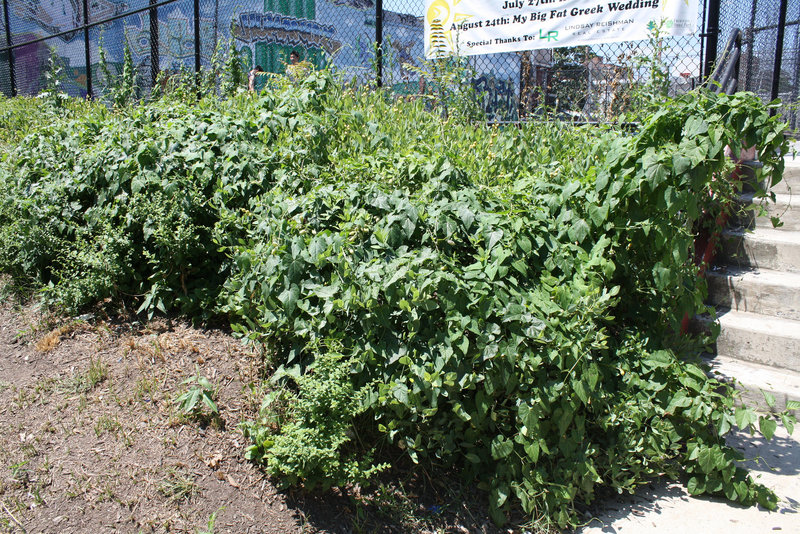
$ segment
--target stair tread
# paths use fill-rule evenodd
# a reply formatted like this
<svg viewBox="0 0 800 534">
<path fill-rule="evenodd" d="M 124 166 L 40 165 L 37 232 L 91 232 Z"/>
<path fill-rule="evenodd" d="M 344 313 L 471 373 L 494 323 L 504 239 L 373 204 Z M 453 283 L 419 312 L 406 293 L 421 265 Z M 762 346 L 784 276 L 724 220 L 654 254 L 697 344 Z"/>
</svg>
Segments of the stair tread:
<svg viewBox="0 0 800 534">
<path fill-rule="evenodd" d="M 722 328 L 732 328 L 745 331 L 756 332 L 784 338 L 800 340 L 800 321 L 796 320 L 741 311 L 719 308 L 717 311 L 717 318 Z"/>
<path fill-rule="evenodd" d="M 800 290 L 800 273 L 783 271 L 761 268 L 757 268 L 739 267 L 731 265 L 721 265 L 710 270 L 706 273 L 709 277 L 728 278 L 734 278 L 746 281 L 751 281 L 758 284 L 766 284 L 782 286 L 792 290 Z"/>
<path fill-rule="evenodd" d="M 743 203 L 751 204 L 764 202 L 766 207 L 774 205 L 775 206 L 790 206 L 792 207 L 800 204 L 800 199 L 798 199 L 798 195 L 790 193 L 774 193 L 775 197 L 775 201 L 774 203 L 767 197 L 755 198 L 755 194 L 751 192 L 752 193 L 741 193 L 738 198 Z"/>
<path fill-rule="evenodd" d="M 771 393 L 776 403 L 774 410 L 785 410 L 787 401 L 800 401 L 800 372 L 783 368 L 779 368 L 721 355 L 707 355 L 702 358 L 709 367 L 709 374 L 719 380 L 727 382 L 734 379 L 743 390 L 742 397 L 746 404 L 759 406 L 763 409 L 769 409 L 763 396 L 762 391 Z"/>
<path fill-rule="evenodd" d="M 752 362 L 745 361 L 723 355 L 716 355 L 703 359 L 710 365 L 712 372 L 727 377 L 735 377 L 740 381 L 751 386 L 757 386 L 764 390 L 792 392 L 794 396 L 800 397 L 800 372 L 785 369 L 781 369 Z"/>
<path fill-rule="evenodd" d="M 723 236 L 738 237 L 743 237 L 748 240 L 756 240 L 766 242 L 785 244 L 800 244 L 800 231 L 788 230 L 777 228 L 762 228 L 756 227 L 753 231 L 741 228 L 732 228 L 726 229 L 722 232 Z"/>
</svg>

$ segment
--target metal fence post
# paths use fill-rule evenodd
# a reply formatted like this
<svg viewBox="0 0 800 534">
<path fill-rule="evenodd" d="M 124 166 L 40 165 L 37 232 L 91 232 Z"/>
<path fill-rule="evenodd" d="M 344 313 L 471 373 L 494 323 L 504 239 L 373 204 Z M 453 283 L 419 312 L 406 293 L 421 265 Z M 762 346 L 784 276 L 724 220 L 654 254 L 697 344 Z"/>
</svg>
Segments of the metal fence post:
<svg viewBox="0 0 800 534">
<path fill-rule="evenodd" d="M 90 41 L 89 40 L 89 5 L 88 0 L 83 0 L 84 24 L 85 57 L 86 70 L 87 98 L 92 99 L 93 97 L 93 82 L 91 68 Z"/>
<path fill-rule="evenodd" d="M 707 78 L 713 71 L 717 58 L 718 37 L 719 33 L 720 5 L 720 0 L 708 0 L 708 9 L 705 35 L 706 39 L 706 50 L 705 65 L 703 70 L 704 78 Z"/>
<path fill-rule="evenodd" d="M 382 48 L 383 44 L 383 0 L 376 0 L 376 19 L 375 23 L 376 29 L 376 35 L 375 39 L 376 43 L 376 81 L 377 87 L 383 87 L 383 52 Z"/>
<path fill-rule="evenodd" d="M 160 69 L 159 46 L 158 7 L 152 7 L 149 11 L 150 33 L 150 50 L 151 72 L 151 80 L 152 88 L 156 86 Z M 158 0 L 149 0 L 149 4 L 152 6 L 158 2 Z"/>
<path fill-rule="evenodd" d="M 796 103 L 798 99 L 798 84 L 800 84 L 800 65 L 796 64 L 794 66 L 794 82 L 792 86 L 792 91 L 790 99 L 791 103 Z M 790 118 L 790 129 L 794 131 L 797 127 L 797 110 L 793 110 L 789 112 Z M 795 43 L 794 48 L 796 51 L 800 51 L 800 26 L 795 25 Z"/>
<path fill-rule="evenodd" d="M 752 83 L 753 77 L 753 65 L 754 67 L 753 57 L 755 42 L 755 24 L 757 9 L 757 0 L 752 0 L 752 5 L 751 9 L 749 27 L 745 34 L 748 44 L 748 51 L 746 61 L 744 91 L 753 91 Z"/>
<path fill-rule="evenodd" d="M 785 30 L 787 7 L 788 0 L 781 0 L 779 11 L 776 45 L 775 48 L 775 57 L 773 71 L 771 95 L 771 100 L 778 98 L 779 90 L 779 84 L 783 50 L 783 43 Z M 774 114 L 774 109 L 770 112 Z"/>
<path fill-rule="evenodd" d="M 199 99 L 200 81 L 201 57 L 200 23 L 200 15 L 199 0 L 194 0 L 194 43 L 195 65 L 195 76 L 196 88 L 198 92 L 198 97 Z"/>
<path fill-rule="evenodd" d="M 12 97 L 17 96 L 16 82 L 15 77 L 14 54 L 14 49 L 10 48 L 12 44 L 9 19 L 8 4 L 8 0 L 3 0 L 4 19 L 7 45 L 8 47 L 7 54 L 8 52 L 9 77 Z"/>
</svg>

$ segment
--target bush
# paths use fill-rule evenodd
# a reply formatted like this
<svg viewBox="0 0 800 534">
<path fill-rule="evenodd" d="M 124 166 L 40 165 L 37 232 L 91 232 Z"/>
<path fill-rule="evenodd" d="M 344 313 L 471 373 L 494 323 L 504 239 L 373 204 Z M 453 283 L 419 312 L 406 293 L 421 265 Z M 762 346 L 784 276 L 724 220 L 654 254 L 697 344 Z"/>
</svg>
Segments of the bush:
<svg viewBox="0 0 800 534">
<path fill-rule="evenodd" d="M 270 348 L 283 394 L 244 429 L 254 442 L 247 455 L 287 483 L 325 486 L 364 482 L 386 466 L 371 460 L 379 442 L 397 446 L 420 464 L 455 466 L 489 492 L 495 521 L 502 522 L 511 505 L 559 526 L 575 524 L 575 504 L 590 502 L 601 485 L 628 492 L 652 475 L 687 473 L 691 493 L 720 493 L 740 502 L 774 506 L 774 496 L 735 465 L 739 455 L 723 443 L 733 425 L 772 434 L 774 423 L 734 404 L 734 393 L 684 358 L 698 351 L 701 341 L 674 337 L 683 314 L 704 311 L 705 286 L 689 253 L 695 231 L 724 207 L 737 188 L 722 178 L 732 167 L 723 154 L 725 145 L 758 145 L 765 172 L 779 179 L 785 147 L 781 126 L 753 94 L 719 95 L 697 92 L 666 103 L 633 133 L 547 123 L 500 130 L 427 113 L 423 102 L 392 100 L 383 94 L 345 90 L 327 73 L 316 73 L 294 84 L 278 83 L 263 96 L 241 95 L 189 104 L 174 98 L 114 113 L 95 108 L 32 132 L 0 164 L 0 181 L 8 195 L 0 201 L 0 267 L 22 284 L 39 286 L 53 302 L 75 310 L 107 297 L 135 304 L 141 312 L 178 311 L 199 316 L 225 314 L 239 333 Z"/>
</svg>

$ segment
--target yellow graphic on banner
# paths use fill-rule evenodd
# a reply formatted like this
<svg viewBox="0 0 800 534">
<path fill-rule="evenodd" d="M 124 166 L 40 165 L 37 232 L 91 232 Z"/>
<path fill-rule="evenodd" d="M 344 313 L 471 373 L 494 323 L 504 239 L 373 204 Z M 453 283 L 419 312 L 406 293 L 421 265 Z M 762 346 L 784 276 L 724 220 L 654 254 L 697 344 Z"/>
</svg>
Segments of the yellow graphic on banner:
<svg viewBox="0 0 800 534">
<path fill-rule="evenodd" d="M 427 28 L 430 28 L 426 45 L 426 49 L 433 50 L 439 49 L 443 52 L 452 52 L 457 50 L 457 46 L 452 29 L 455 25 L 474 16 L 473 14 L 455 12 L 456 6 L 463 0 L 434 0 L 430 5 L 426 14 Z M 442 38 L 445 42 L 441 42 Z"/>
</svg>

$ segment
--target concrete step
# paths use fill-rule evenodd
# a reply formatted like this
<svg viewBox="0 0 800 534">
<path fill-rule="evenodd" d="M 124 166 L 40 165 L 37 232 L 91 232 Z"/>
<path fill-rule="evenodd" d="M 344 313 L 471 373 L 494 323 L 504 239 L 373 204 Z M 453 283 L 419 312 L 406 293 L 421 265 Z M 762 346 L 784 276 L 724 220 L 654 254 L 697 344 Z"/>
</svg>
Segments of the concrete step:
<svg viewBox="0 0 800 534">
<path fill-rule="evenodd" d="M 721 240 L 722 250 L 717 263 L 740 267 L 750 267 L 780 271 L 795 272 L 800 272 L 800 231 L 793 231 L 781 229 L 763 229 L 758 227 L 752 232 L 741 229 L 728 229 L 723 231 Z"/>
<path fill-rule="evenodd" d="M 783 369 L 779 369 L 728 357 L 723 355 L 704 357 L 705 363 L 709 365 L 711 376 L 728 383 L 735 381 L 736 387 L 742 394 L 742 400 L 745 405 L 767 411 L 783 411 L 786 407 L 787 401 L 800 401 L 800 373 Z M 769 407 L 762 392 L 770 393 L 775 398 L 775 407 Z"/>
<path fill-rule="evenodd" d="M 800 321 L 745 312 L 723 309 L 717 310 L 720 333 L 716 341 L 715 354 L 742 361 L 800 372 Z M 711 325 L 711 319 L 707 316 L 698 318 L 701 327 L 709 329 Z"/>
<path fill-rule="evenodd" d="M 800 321 L 800 273 L 783 272 L 766 269 L 753 269 L 725 266 L 707 271 L 709 290 L 708 302 L 718 307 Z"/>
<path fill-rule="evenodd" d="M 800 195 L 800 153 L 784 157 L 784 171 L 782 181 L 772 187 L 772 191 L 778 194 L 787 194 L 792 192 L 796 195 Z"/>
<path fill-rule="evenodd" d="M 768 199 L 754 199 L 753 193 L 745 193 L 740 196 L 740 203 L 745 207 L 751 206 L 744 217 L 737 217 L 738 224 L 746 228 L 762 228 L 767 229 L 774 228 L 770 217 L 778 217 L 782 223 L 780 229 L 800 232 L 800 194 L 796 196 L 788 194 L 775 194 L 775 203 Z M 762 207 L 766 213 L 759 216 L 758 204 Z"/>
</svg>

